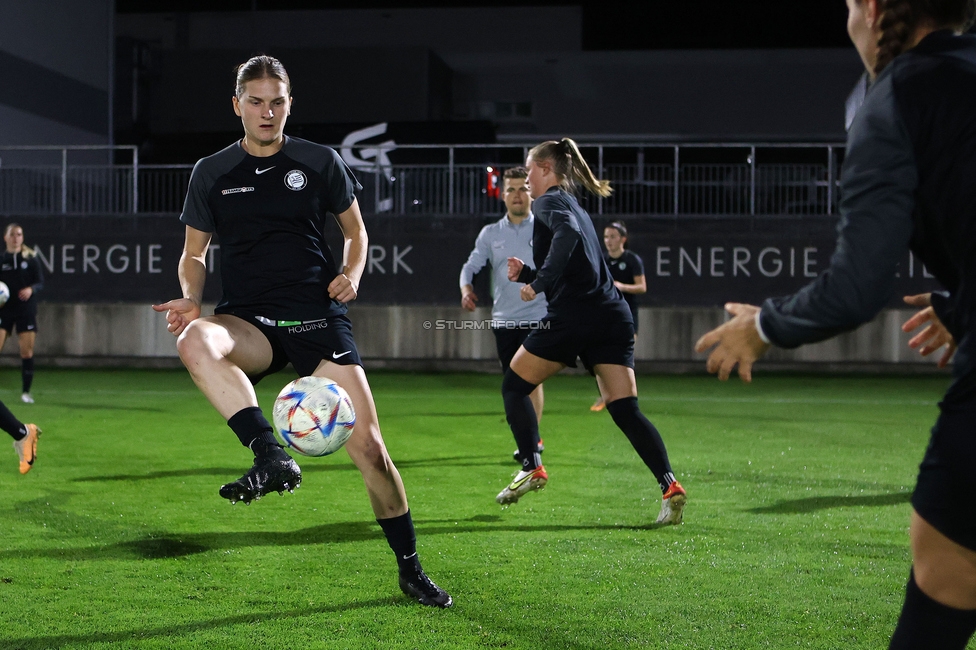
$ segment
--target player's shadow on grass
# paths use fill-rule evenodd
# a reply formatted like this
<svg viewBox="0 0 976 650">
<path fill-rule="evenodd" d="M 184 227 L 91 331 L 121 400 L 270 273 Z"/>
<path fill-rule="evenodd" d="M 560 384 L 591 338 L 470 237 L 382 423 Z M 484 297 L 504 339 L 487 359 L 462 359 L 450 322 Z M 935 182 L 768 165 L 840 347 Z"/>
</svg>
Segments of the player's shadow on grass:
<svg viewBox="0 0 976 650">
<path fill-rule="evenodd" d="M 219 477 L 229 482 L 240 476 L 244 470 L 241 465 L 236 467 L 208 467 L 164 470 L 134 474 L 101 475 L 73 478 L 71 482 L 85 483 L 90 482 L 133 481 L 150 480 L 196 476 L 210 476 Z M 499 462 L 497 456 L 457 456 L 455 457 L 443 457 L 420 460 L 402 460 L 394 462 L 399 468 L 437 466 L 455 466 L 459 467 L 501 465 L 514 465 L 511 461 Z M 302 462 L 299 456 L 303 475 L 324 472 L 349 471 L 357 471 L 355 465 L 348 461 L 336 462 Z"/>
<path fill-rule="evenodd" d="M 66 561 L 109 560 L 153 560 L 178 558 L 213 551 L 231 551 L 251 547 L 274 546 L 305 546 L 319 544 L 344 544 L 385 539 L 378 525 L 369 521 L 331 523 L 290 531 L 254 531 L 176 534 L 162 532 L 138 539 L 90 547 L 0 551 L 0 559 L 51 558 Z M 434 520 L 417 522 L 417 530 L 424 536 L 441 534 L 519 532 L 555 532 L 596 530 L 651 530 L 661 527 L 655 524 L 637 525 L 589 524 L 575 525 L 516 525 L 504 523 L 500 516 L 477 515 L 465 520 Z"/>
<path fill-rule="evenodd" d="M 325 614 L 338 614 L 360 609 L 367 609 L 399 605 L 420 607 L 405 597 L 391 597 L 307 607 L 293 610 L 251 613 L 196 622 L 110 632 L 95 632 L 90 634 L 35 636 L 0 640 L 0 649 L 43 649 L 106 643 L 129 644 L 135 639 L 160 639 L 171 638 L 175 645 L 194 633 L 240 625 L 250 626 L 270 621 L 284 621 Z"/>
<path fill-rule="evenodd" d="M 802 499 L 782 501 L 772 505 L 748 509 L 747 512 L 755 514 L 803 514 L 826 509 L 846 507 L 879 507 L 910 503 L 912 492 L 899 492 L 890 494 L 855 496 L 845 496 L 813 497 Z"/>
</svg>

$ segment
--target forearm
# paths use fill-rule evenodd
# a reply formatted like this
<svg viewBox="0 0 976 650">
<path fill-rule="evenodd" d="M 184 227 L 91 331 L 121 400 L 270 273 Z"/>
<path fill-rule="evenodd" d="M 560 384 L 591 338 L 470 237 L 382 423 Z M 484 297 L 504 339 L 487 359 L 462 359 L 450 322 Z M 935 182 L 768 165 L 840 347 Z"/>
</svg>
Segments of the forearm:
<svg viewBox="0 0 976 650">
<path fill-rule="evenodd" d="M 198 305 L 202 303 L 202 295 L 205 283 L 207 270 L 204 256 L 195 257 L 184 251 L 181 257 L 178 267 L 178 277 L 184 298 L 190 299 Z"/>
<path fill-rule="evenodd" d="M 359 229 L 347 236 L 344 244 L 342 273 L 358 288 L 361 278 L 364 272 L 368 248 L 368 236 L 365 229 Z"/>
</svg>

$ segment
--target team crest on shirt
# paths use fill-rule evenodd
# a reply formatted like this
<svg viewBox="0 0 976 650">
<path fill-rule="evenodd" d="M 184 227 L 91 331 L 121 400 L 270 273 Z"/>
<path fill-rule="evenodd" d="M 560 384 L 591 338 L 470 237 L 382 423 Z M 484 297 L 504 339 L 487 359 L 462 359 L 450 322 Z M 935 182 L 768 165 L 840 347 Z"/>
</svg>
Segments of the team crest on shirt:
<svg viewBox="0 0 976 650">
<path fill-rule="evenodd" d="M 626 264 L 625 262 L 621 262 L 618 264 L 618 268 L 621 270 L 625 270 L 627 265 Z"/>
<path fill-rule="evenodd" d="M 22 261 L 20 265 L 21 269 L 27 269 L 28 265 L 26 261 Z"/>
<path fill-rule="evenodd" d="M 300 170 L 293 170 L 286 173 L 284 177 L 284 183 L 290 190 L 299 191 L 303 189 L 307 184 L 307 176 Z"/>
</svg>

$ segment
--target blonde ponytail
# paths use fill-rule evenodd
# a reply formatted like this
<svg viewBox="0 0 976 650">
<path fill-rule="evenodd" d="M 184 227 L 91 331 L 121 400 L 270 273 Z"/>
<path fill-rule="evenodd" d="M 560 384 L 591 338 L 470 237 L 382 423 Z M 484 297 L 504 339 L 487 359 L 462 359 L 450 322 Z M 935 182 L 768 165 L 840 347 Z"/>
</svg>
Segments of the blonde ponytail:
<svg viewBox="0 0 976 650">
<path fill-rule="evenodd" d="M 546 141 L 533 148 L 530 152 L 530 157 L 537 162 L 548 162 L 552 167 L 553 172 L 559 177 L 561 187 L 568 192 L 575 192 L 576 186 L 581 186 L 597 196 L 608 197 L 613 192 L 609 181 L 597 179 L 583 157 L 575 141 L 569 138 L 564 138 L 559 141 Z"/>
</svg>

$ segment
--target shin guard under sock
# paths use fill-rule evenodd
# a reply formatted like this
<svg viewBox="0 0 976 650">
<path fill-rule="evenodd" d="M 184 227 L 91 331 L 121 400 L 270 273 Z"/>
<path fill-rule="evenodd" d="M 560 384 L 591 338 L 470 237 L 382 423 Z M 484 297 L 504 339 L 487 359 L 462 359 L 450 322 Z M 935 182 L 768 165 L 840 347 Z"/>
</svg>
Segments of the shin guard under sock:
<svg viewBox="0 0 976 650">
<path fill-rule="evenodd" d="M 15 440 L 22 440 L 27 434 L 27 429 L 25 425 L 16 418 L 4 404 L 0 401 L 0 429 L 6 432 Z"/>
<path fill-rule="evenodd" d="M 405 514 L 397 517 L 377 520 L 384 533 L 391 548 L 395 554 L 400 572 L 402 574 L 421 570 L 416 548 L 416 534 L 409 509 Z"/>
<path fill-rule="evenodd" d="M 541 465 L 541 458 L 538 452 L 539 435 L 537 414 L 529 396 L 535 389 L 536 385 L 527 382 L 510 369 L 505 372 L 502 384 L 502 395 L 507 419 L 520 452 L 523 472 L 534 469 Z"/>
<path fill-rule="evenodd" d="M 639 410 L 637 397 L 633 396 L 615 400 L 606 405 L 607 410 L 615 423 L 625 434 L 640 457 L 652 472 L 660 485 L 663 494 L 675 479 L 670 464 L 664 442 L 657 429 Z"/>
<path fill-rule="evenodd" d="M 906 596 L 900 616 L 889 646 L 889 650 L 921 650 L 925 649 L 956 650 L 963 650 L 976 629 L 976 610 L 961 610 L 941 604 L 928 596 L 917 586 L 912 569 L 906 589 Z"/>
<path fill-rule="evenodd" d="M 228 424 L 238 437 L 243 445 L 251 449 L 256 456 L 261 455 L 270 450 L 280 450 L 281 446 L 274 437 L 273 428 L 258 407 L 247 407 L 237 412 L 228 420 Z"/>
</svg>

